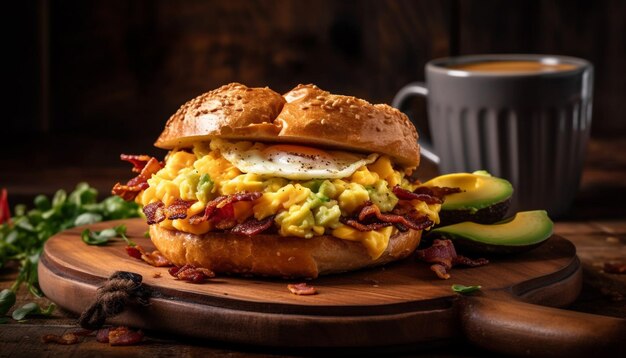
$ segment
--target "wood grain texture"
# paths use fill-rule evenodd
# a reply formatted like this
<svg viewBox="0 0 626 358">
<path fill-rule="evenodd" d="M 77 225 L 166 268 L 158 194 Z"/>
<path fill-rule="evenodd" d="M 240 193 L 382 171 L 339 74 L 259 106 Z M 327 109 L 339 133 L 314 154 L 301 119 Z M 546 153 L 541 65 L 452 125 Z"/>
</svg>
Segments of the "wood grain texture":
<svg viewBox="0 0 626 358">
<path fill-rule="evenodd" d="M 287 292 L 287 281 L 253 278 L 219 277 L 206 284 L 196 285 L 175 280 L 168 275 L 165 268 L 155 268 L 126 255 L 122 242 L 103 247 L 84 246 L 79 237 L 82 227 L 58 234 L 46 243 L 39 270 L 41 287 L 49 298 L 70 311 L 80 312 L 93 301 L 97 287 L 116 270 L 132 271 L 143 275 L 145 284 L 154 291 L 150 307 L 137 307 L 115 318 L 112 322 L 159 330 L 171 331 L 190 336 L 248 344 L 301 347 L 311 346 L 342 347 L 388 346 L 425 343 L 445 339 L 459 339 L 463 334 L 464 325 L 458 315 L 464 313 L 465 301 L 449 289 L 452 283 L 484 286 L 478 298 L 504 300 L 514 307 L 531 303 L 545 303 L 549 305 L 571 304 L 580 290 L 580 267 L 573 244 L 556 235 L 540 248 L 522 255 L 494 260 L 487 266 L 471 269 L 454 269 L 451 281 L 438 280 L 425 264 L 411 258 L 386 267 L 347 274 L 322 277 L 312 282 L 320 293 L 314 296 L 297 296 Z M 148 227 L 139 219 L 126 221 L 131 239 L 150 250 L 151 244 L 142 236 Z M 537 317 L 544 320 L 562 311 L 546 308 L 547 315 Z M 93 229 L 102 229 L 120 222 L 94 224 Z M 533 326 L 522 325 L 522 332 L 533 331 Z M 161 272 L 162 278 L 153 278 L 155 272 Z M 529 303 L 519 303 L 517 297 Z"/>
<path fill-rule="evenodd" d="M 618 0 L 587 1 L 583 0 L 515 0 L 503 2 L 495 0 L 485 1 L 459 1 L 459 21 L 458 25 L 459 51 L 460 55 L 484 53 L 536 53 L 566 55 L 585 58 L 594 64 L 594 78 L 593 135 L 614 135 L 622 133 L 626 130 L 626 124 L 616 113 L 626 112 L 626 104 L 623 100 L 626 89 L 626 69 L 623 65 L 626 55 L 626 23 L 623 15 L 626 11 L 626 3 Z"/>
</svg>

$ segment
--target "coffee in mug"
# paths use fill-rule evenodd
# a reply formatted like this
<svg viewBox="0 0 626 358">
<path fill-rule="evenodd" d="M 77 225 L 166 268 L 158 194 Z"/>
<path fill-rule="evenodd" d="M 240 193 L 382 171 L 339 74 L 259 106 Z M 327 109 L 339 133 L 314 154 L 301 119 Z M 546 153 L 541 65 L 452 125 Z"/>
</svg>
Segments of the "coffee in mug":
<svg viewBox="0 0 626 358">
<path fill-rule="evenodd" d="M 490 61 L 474 62 L 459 64 L 448 66 L 448 68 L 459 70 L 468 71 L 507 73 L 524 73 L 545 72 L 566 71 L 575 69 L 576 65 L 568 63 L 547 63 L 539 61 L 517 61 L 512 60 L 508 61 Z"/>
<path fill-rule="evenodd" d="M 546 209 L 554 218 L 565 214 L 570 206 L 578 189 L 591 122 L 593 66 L 587 61 L 573 57 L 541 55 L 475 55 L 432 60 L 426 66 L 426 83 L 412 83 L 401 89 L 394 99 L 393 106 L 400 109 L 410 97 L 418 95 L 427 97 L 431 144 L 421 135 L 420 141 L 423 156 L 437 162 L 441 173 L 487 170 L 493 175 L 505 178 L 512 182 L 515 189 L 511 210 Z"/>
</svg>

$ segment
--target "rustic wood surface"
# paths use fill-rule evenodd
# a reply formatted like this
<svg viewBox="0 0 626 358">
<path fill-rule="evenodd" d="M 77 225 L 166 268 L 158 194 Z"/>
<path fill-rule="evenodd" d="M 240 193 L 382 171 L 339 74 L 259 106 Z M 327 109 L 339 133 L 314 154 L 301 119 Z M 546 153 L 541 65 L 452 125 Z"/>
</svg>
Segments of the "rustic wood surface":
<svg viewBox="0 0 626 358">
<path fill-rule="evenodd" d="M 574 355 L 613 350 L 626 332 L 626 321 L 539 306 L 562 306 L 572 303 L 580 292 L 582 281 L 580 263 L 570 242 L 555 235 L 537 249 L 519 255 L 493 258 L 489 265 L 472 269 L 455 269 L 451 281 L 439 280 L 428 268 L 428 264 L 418 261 L 413 257 L 385 267 L 321 277 L 312 281 L 320 294 L 312 296 L 298 296 L 287 292 L 286 283 L 295 281 L 221 276 L 203 284 L 191 284 L 170 278 L 166 268 L 156 268 L 127 255 L 122 242 L 100 247 L 77 244 L 85 227 L 68 230 L 52 237 L 46 244 L 39 266 L 40 285 L 47 297 L 72 312 L 81 313 L 94 302 L 97 288 L 114 272 L 119 270 L 141 274 L 153 294 L 148 307 L 135 307 L 112 319 L 108 323 L 181 334 L 206 339 L 275 347 L 385 347 L 429 344 L 434 341 L 467 339 L 472 343 L 504 353 L 547 352 Z M 87 227 L 95 231 L 125 223 L 130 239 L 150 251 L 155 248 L 144 236 L 147 226 L 141 218 L 95 224 Z M 450 289 L 450 283 L 482 286 L 480 293 L 468 296 L 455 295 Z M 501 339 L 501 326 L 507 326 L 508 337 Z"/>
<path fill-rule="evenodd" d="M 187 352 L 192 355 L 210 353 L 221 354 L 232 351 L 237 354 L 249 354 L 261 352 L 265 354 L 304 354 L 299 350 L 272 349 L 197 340 L 153 332 L 149 332 L 147 341 L 139 347 L 110 347 L 95 342 L 93 337 L 86 338 L 83 343 L 73 346 L 45 345 L 38 340 L 45 334 L 69 332 L 77 329 L 75 322 L 76 315 L 59 309 L 51 318 L 35 318 L 23 323 L 10 323 L 0 327 L 0 341 L 3 347 L 0 356 L 11 356 L 25 347 L 38 354 L 69 353 L 77 356 L 97 352 L 101 354 L 121 355 L 125 354 L 138 355 L 160 354 L 165 355 L 175 351 L 175 347 L 181 347 L 180 352 Z M 575 242 L 584 268 L 584 283 L 582 296 L 567 308 L 582 312 L 626 318 L 624 306 L 624 285 L 626 281 L 623 276 L 602 273 L 598 265 L 608 260 L 626 257 L 626 223 L 622 221 L 599 221 L 597 222 L 557 222 L 556 231 Z M 466 356 L 477 356 L 481 354 L 481 350 L 463 344 L 442 348 L 436 345 L 420 347 L 402 347 L 416 354 L 438 352 L 446 354 Z M 16 273 L 5 270 L 0 278 L 2 287 L 8 287 Z M 453 279 L 466 271 L 469 275 L 477 269 L 458 269 L 453 271 Z M 33 299 L 22 291 L 18 298 L 18 305 Z M 285 292 L 285 297 L 289 299 L 296 298 Z M 424 267 L 424 274 L 428 270 Z M 165 277 L 158 280 L 171 278 Z"/>
<path fill-rule="evenodd" d="M 144 283 L 152 289 L 155 297 L 147 309 L 137 308 L 133 314 L 119 317 L 116 322 L 146 329 L 165 330 L 206 338 L 273 346 L 384 346 L 415 343 L 459 336 L 454 305 L 457 297 L 450 289 L 450 284 L 482 285 L 482 297 L 490 297 L 503 291 L 511 291 L 529 298 L 540 304 L 549 304 L 544 300 L 553 298 L 548 291 L 557 287 L 560 304 L 570 304 L 580 291 L 579 266 L 573 245 L 556 235 L 539 248 L 525 254 L 492 260 L 491 264 L 471 270 L 456 269 L 452 281 L 440 280 L 428 269 L 428 265 L 411 258 L 394 265 L 351 273 L 321 277 L 311 282 L 320 292 L 313 296 L 297 296 L 288 292 L 286 284 L 293 281 L 222 276 L 199 286 L 172 279 L 165 268 L 155 268 L 127 255 L 121 242 L 101 247 L 78 245 L 82 228 L 75 228 L 55 236 L 47 242 L 39 267 L 40 285 L 47 297 L 66 309 L 80 313 L 94 301 L 96 290 L 112 273 L 119 270 L 137 273 L 144 277 Z M 148 227 L 141 218 L 98 224 L 89 227 L 97 230 L 125 223 L 131 239 L 151 252 L 154 248 L 148 239 L 141 237 Z M 385 334 L 385 327 L 394 327 L 392 334 Z M 189 317 L 185 320 L 171 319 L 179 316 Z M 361 334 L 355 335 L 355 325 Z M 414 335 L 415 329 L 423 334 Z"/>
</svg>

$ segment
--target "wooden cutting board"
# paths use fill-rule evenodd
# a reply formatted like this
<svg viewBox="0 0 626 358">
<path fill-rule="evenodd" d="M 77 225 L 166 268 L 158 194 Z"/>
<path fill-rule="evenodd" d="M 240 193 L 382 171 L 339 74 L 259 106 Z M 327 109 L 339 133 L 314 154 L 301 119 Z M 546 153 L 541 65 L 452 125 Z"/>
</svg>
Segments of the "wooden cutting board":
<svg viewBox="0 0 626 358">
<path fill-rule="evenodd" d="M 583 354 L 605 350 L 624 350 L 623 338 L 626 334 L 626 320 L 567 311 L 544 306 L 564 306 L 574 301 L 581 289 L 581 268 L 573 244 L 556 235 L 537 249 L 520 255 L 492 258 L 489 265 L 476 268 L 453 268 L 451 280 L 439 280 L 425 263 L 419 262 L 413 257 L 388 266 L 319 278 L 310 282 L 320 292 L 313 296 L 297 296 L 288 292 L 287 285 L 296 281 L 221 276 L 200 285 L 175 280 L 164 268 L 157 268 L 128 256 L 121 241 L 105 246 L 88 246 L 80 240 L 81 227 L 62 232 L 47 241 L 39 265 L 40 285 L 46 296 L 67 310 L 80 313 L 94 301 L 97 289 L 114 271 L 127 271 L 142 274 L 144 283 L 152 290 L 151 304 L 146 307 L 135 307 L 107 322 L 207 339 L 267 346 L 294 347 L 377 347 L 419 345 L 465 338 L 485 348 L 505 353 L 529 354 Z M 100 230 L 124 223 L 132 240 L 151 251 L 154 247 L 144 235 L 148 226 L 140 219 L 95 224 L 88 227 Z M 458 295 L 451 290 L 451 284 L 482 285 L 480 293 L 469 295 Z"/>
</svg>

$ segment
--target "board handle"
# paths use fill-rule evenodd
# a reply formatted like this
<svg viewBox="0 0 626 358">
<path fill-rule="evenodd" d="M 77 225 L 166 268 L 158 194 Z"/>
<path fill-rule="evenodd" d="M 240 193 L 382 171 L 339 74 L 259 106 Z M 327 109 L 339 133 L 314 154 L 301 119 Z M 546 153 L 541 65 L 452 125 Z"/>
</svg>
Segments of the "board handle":
<svg viewBox="0 0 626 358">
<path fill-rule="evenodd" d="M 618 357 L 626 357 L 626 320 L 618 318 L 583 313 L 548 307 L 522 302 L 511 294 L 505 297 L 463 296 L 458 300 L 461 326 L 466 337 L 471 343 L 491 351 L 507 354 L 534 356 L 584 357 L 597 356 L 603 353 Z"/>
</svg>

